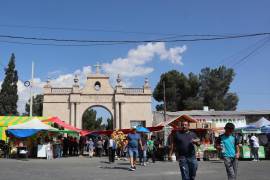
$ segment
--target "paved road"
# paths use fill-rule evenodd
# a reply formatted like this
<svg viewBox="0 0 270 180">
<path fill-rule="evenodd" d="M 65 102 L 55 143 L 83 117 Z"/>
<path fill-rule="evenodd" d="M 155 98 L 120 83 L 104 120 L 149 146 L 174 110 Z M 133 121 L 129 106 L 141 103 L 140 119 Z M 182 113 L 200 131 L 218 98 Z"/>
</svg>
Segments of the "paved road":
<svg viewBox="0 0 270 180">
<path fill-rule="evenodd" d="M 107 158 L 96 158 L 90 159 L 83 157 L 79 158 L 70 158 L 58 159 L 49 161 L 45 160 L 38 160 L 34 159 L 30 160 L 17 160 L 13 159 L 9 160 L 4 159 L 0 159 L 0 180 L 136 180 L 179 180 L 180 176 L 177 163 L 167 162 L 158 162 L 154 164 L 150 164 L 146 167 L 142 167 L 138 166 L 137 171 L 133 172 L 127 170 L 129 166 L 127 161 L 118 161 L 114 164 L 107 164 Z M 253 162 L 241 161 L 239 165 L 239 180 L 270 180 L 270 161 Z M 200 180 L 227 180 L 223 163 L 218 161 L 212 162 L 200 162 L 197 179 Z"/>
</svg>

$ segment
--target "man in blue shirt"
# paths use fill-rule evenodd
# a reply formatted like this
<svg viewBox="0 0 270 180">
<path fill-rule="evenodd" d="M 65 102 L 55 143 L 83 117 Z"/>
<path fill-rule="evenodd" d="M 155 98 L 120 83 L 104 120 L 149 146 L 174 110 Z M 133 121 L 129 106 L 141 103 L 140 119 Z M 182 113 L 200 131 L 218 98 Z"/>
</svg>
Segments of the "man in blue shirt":
<svg viewBox="0 0 270 180">
<path fill-rule="evenodd" d="M 143 149 L 140 135 L 137 132 L 136 134 L 136 129 L 134 126 L 132 129 L 132 132 L 128 134 L 127 138 L 128 140 L 128 145 L 127 143 L 128 148 L 128 152 L 129 154 L 131 167 L 130 168 L 131 171 L 135 171 L 136 167 L 136 158 L 138 155 L 138 148 L 141 147 L 139 148 Z"/>
<path fill-rule="evenodd" d="M 219 136 L 216 141 L 215 146 L 221 153 L 224 160 L 224 163 L 226 168 L 228 179 L 229 180 L 236 180 L 237 176 L 237 171 L 238 159 L 240 154 L 239 145 L 237 138 L 234 136 L 232 134 L 235 128 L 234 124 L 230 123 L 227 123 L 225 126 L 225 133 Z"/>
</svg>

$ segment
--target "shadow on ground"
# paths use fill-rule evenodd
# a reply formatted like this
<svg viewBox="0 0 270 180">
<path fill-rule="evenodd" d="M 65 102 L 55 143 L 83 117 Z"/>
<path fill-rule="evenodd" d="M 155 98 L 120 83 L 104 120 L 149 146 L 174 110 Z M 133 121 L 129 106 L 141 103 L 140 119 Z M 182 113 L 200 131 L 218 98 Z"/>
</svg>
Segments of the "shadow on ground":
<svg viewBox="0 0 270 180">
<path fill-rule="evenodd" d="M 120 170 L 118 169 L 122 170 L 126 170 L 129 171 L 129 168 L 125 167 L 115 166 L 101 166 L 98 168 L 107 169 L 115 169 Z"/>
</svg>

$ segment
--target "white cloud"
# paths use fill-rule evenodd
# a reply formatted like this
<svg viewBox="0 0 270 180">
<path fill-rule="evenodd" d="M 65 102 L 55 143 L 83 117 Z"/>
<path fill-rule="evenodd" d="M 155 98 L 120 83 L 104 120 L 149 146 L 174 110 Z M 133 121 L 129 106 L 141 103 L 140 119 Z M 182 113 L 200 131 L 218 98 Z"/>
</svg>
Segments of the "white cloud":
<svg viewBox="0 0 270 180">
<path fill-rule="evenodd" d="M 130 87 L 132 84 L 132 78 L 145 76 L 153 72 L 155 68 L 145 65 L 150 62 L 154 59 L 155 55 L 161 60 L 166 60 L 174 64 L 182 65 L 182 55 L 187 49 L 185 45 L 181 47 L 166 48 L 165 43 L 159 42 L 161 43 L 148 43 L 144 45 L 140 45 L 136 48 L 128 51 L 127 57 L 113 59 L 111 63 L 106 63 L 102 64 L 102 70 L 111 77 L 112 83 L 114 86 L 117 74 L 120 74 L 123 79 L 122 84 L 126 87 Z M 73 83 L 74 76 L 78 74 L 80 81 L 80 85 L 83 86 L 86 81 L 87 77 L 92 71 L 91 66 L 86 66 L 81 69 L 76 70 L 72 73 L 63 74 L 62 71 L 57 70 L 49 73 L 48 75 L 56 78 L 51 79 L 51 85 L 55 87 L 72 87 Z M 30 91 L 29 87 L 24 87 L 24 82 L 18 80 L 18 91 L 19 99 L 17 104 L 18 106 L 18 110 L 21 114 L 25 111 L 25 103 L 29 100 L 30 96 Z M 47 83 L 39 78 L 34 78 L 34 84 L 33 93 L 34 95 L 43 93 L 43 86 Z"/>
<path fill-rule="evenodd" d="M 74 76 L 77 75 L 78 75 L 80 80 L 80 84 L 83 86 L 86 81 L 87 76 L 90 72 L 91 74 L 91 66 L 84 66 L 80 71 L 80 69 L 73 72 L 73 73 L 58 75 L 56 78 L 52 79 L 51 80 L 51 85 L 55 87 L 72 87 L 72 86 L 74 83 Z M 24 82 L 23 82 L 19 80 L 17 86 L 18 84 L 18 91 L 19 99 L 17 104 L 18 106 L 18 111 L 19 113 L 23 113 L 25 110 L 25 104 L 26 104 L 30 97 L 30 88 L 24 86 Z M 35 78 L 34 81 L 33 94 L 35 95 L 44 93 L 43 92 L 43 88 L 46 83 L 47 82 L 43 81 L 39 78 Z M 57 72 L 59 71 L 54 71 Z"/>
<path fill-rule="evenodd" d="M 167 60 L 174 64 L 177 64 L 182 65 L 182 54 L 186 51 L 187 47 L 185 45 L 181 47 L 177 46 L 177 47 L 167 49 L 165 46 L 165 43 L 161 42 L 157 42 L 159 43 L 148 43 L 144 45 L 140 45 L 135 49 L 133 49 L 129 50 L 127 57 L 123 58 L 119 58 L 113 59 L 111 63 L 106 63 L 102 64 L 102 67 L 105 72 L 112 76 L 116 77 L 117 74 L 121 74 L 121 76 L 126 77 L 130 77 L 145 76 L 149 74 L 155 70 L 151 67 L 144 66 L 149 62 L 152 61 L 155 56 L 157 56 L 162 60 Z"/>
</svg>

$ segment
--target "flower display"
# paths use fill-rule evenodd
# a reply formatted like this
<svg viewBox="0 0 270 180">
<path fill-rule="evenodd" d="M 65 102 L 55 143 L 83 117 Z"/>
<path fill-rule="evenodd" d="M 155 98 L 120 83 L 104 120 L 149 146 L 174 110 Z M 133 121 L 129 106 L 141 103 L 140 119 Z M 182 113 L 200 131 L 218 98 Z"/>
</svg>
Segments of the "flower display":
<svg viewBox="0 0 270 180">
<path fill-rule="evenodd" d="M 112 134 L 112 138 L 114 139 L 116 143 L 118 148 L 123 148 L 125 144 L 124 143 L 125 138 L 126 140 L 126 136 L 122 131 L 118 130 L 115 130 Z"/>
</svg>

